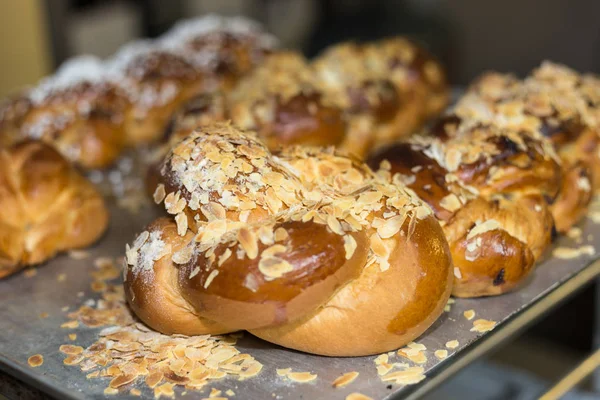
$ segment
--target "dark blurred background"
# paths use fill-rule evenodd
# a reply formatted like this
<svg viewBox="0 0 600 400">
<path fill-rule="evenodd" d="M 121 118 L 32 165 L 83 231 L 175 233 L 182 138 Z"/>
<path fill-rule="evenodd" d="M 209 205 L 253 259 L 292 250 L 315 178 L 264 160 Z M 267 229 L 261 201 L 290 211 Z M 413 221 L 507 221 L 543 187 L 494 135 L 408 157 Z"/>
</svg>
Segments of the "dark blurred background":
<svg viewBox="0 0 600 400">
<path fill-rule="evenodd" d="M 496 1 L 474 0 L 155 0 L 0 0 L 0 97 L 52 72 L 66 58 L 84 53 L 108 57 L 123 44 L 140 37 L 156 37 L 173 25 L 177 20 L 212 13 L 227 15 L 244 15 L 259 21 L 280 39 L 285 47 L 300 49 L 308 56 L 313 56 L 332 43 L 350 39 L 369 40 L 391 35 L 404 34 L 419 40 L 441 59 L 448 70 L 451 83 L 464 86 L 482 72 L 489 69 L 524 74 L 546 59 L 564 63 L 578 70 L 600 73 L 600 0 L 510 0 Z M 498 385 L 498 393 L 484 396 L 484 390 L 475 398 L 517 398 L 522 382 L 526 389 L 528 382 L 550 382 L 562 375 L 592 348 L 595 293 L 593 288 L 588 288 L 509 345 L 503 347 L 491 358 L 485 361 L 492 369 L 481 366 L 466 372 L 466 382 L 487 382 L 487 376 Z M 460 398 L 460 378 L 454 389 L 445 387 L 436 398 Z M 510 378 L 510 371 L 516 371 L 511 386 L 501 379 L 493 379 L 497 371 L 494 366 L 500 366 L 500 373 Z"/>
<path fill-rule="evenodd" d="M 73 54 L 89 53 L 108 57 L 121 45 L 138 37 L 157 37 L 177 20 L 213 12 L 228 15 L 246 15 L 263 23 L 288 47 L 300 49 L 311 57 L 330 44 L 347 39 L 372 39 L 395 34 L 405 34 L 418 38 L 447 65 L 452 83 L 464 85 L 484 70 L 495 69 L 523 74 L 545 59 L 565 63 L 581 71 L 600 72 L 600 0 L 515 0 L 493 1 L 469 0 L 163 0 L 5 0 L 0 2 L 0 51 L 4 64 L 0 81 L 0 95 L 38 79 Z"/>
</svg>

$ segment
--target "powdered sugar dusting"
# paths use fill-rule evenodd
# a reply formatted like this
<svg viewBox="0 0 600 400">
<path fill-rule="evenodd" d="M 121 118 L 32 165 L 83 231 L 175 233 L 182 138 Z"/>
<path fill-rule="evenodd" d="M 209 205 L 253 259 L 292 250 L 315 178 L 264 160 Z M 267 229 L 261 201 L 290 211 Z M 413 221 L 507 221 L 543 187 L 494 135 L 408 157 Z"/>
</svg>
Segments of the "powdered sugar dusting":
<svg viewBox="0 0 600 400">
<path fill-rule="evenodd" d="M 94 85 L 108 82 L 121 88 L 131 95 L 131 84 L 124 76 L 127 69 L 136 58 L 156 52 L 163 52 L 178 56 L 192 65 L 198 66 L 211 65 L 218 61 L 219 52 L 225 43 L 208 44 L 203 48 L 195 52 L 185 48 L 186 41 L 217 32 L 222 32 L 251 39 L 255 42 L 255 46 L 269 49 L 276 46 L 277 40 L 271 35 L 265 32 L 259 24 L 247 19 L 238 17 L 228 18 L 212 15 L 205 17 L 178 22 L 165 36 L 158 40 L 143 39 L 124 46 L 112 59 L 105 60 L 89 55 L 79 56 L 66 61 L 53 76 L 44 79 L 29 92 L 28 96 L 34 105 L 41 105 L 52 95 L 84 82 Z M 149 96 L 140 96 L 144 98 Z"/>
<path fill-rule="evenodd" d="M 149 54 L 160 49 L 156 41 L 149 39 L 143 39 L 134 41 L 123 46 L 119 50 L 112 58 L 108 60 L 108 67 L 116 74 L 122 74 L 130 64 L 138 57 Z"/>
<path fill-rule="evenodd" d="M 118 78 L 105 62 L 98 58 L 93 56 L 86 55 L 73 58 L 65 62 L 58 70 L 55 75 L 44 79 L 34 88 L 29 93 L 29 98 L 35 106 L 43 103 L 53 94 L 60 91 L 68 89 L 78 84 L 86 82 L 93 84 L 98 84 L 111 81 L 117 82 Z"/>
<path fill-rule="evenodd" d="M 272 48 L 277 47 L 278 41 L 275 37 L 267 33 L 259 23 L 242 17 L 225 17 L 212 14 L 198 18 L 183 20 L 175 24 L 173 28 L 161 39 L 162 44 L 167 47 L 180 44 L 200 36 L 218 32 L 222 32 L 235 35 L 246 36 L 250 35 L 255 37 L 259 46 L 267 48 Z"/>
<path fill-rule="evenodd" d="M 135 277 L 141 274 L 143 278 L 152 277 L 153 275 L 154 262 L 160 259 L 167 254 L 170 250 L 161 237 L 161 231 L 156 231 L 150 232 L 144 231 L 135 240 L 131 248 L 126 244 L 126 261 L 129 269 Z"/>
</svg>

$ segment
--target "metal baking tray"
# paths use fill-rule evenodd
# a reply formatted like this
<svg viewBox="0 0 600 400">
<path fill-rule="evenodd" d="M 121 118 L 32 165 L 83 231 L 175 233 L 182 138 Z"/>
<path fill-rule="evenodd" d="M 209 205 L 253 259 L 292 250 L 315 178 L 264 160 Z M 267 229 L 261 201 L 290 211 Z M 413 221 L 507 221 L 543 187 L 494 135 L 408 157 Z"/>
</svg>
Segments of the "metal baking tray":
<svg viewBox="0 0 600 400">
<path fill-rule="evenodd" d="M 358 392 L 376 399 L 417 398 L 472 361 L 514 334 L 598 276 L 600 272 L 599 254 L 596 250 L 593 254 L 571 259 L 552 258 L 550 253 L 520 290 L 498 297 L 478 299 L 458 299 L 417 342 L 426 345 L 427 361 L 424 365 L 426 379 L 414 385 L 402 386 L 382 381 L 377 373 L 373 357 L 338 358 L 320 357 L 285 349 L 262 341 L 247 334 L 236 346 L 240 351 L 249 353 L 265 366 L 258 376 L 242 381 L 230 378 L 214 381 L 200 392 L 188 391 L 184 398 L 197 399 L 208 397 L 208 391 L 213 387 L 222 390 L 232 389 L 237 394 L 231 399 L 343 399 L 352 392 Z M 104 391 L 110 378 L 89 380 L 78 368 L 63 365 L 64 355 L 58 352 L 59 345 L 69 342 L 66 334 L 75 332 L 78 336 L 77 343 L 84 347 L 94 342 L 99 330 L 81 326 L 74 330 L 61 329 L 60 325 L 66 321 L 64 306 L 74 311 L 87 299 L 96 297 L 90 289 L 90 273 L 95 257 L 108 256 L 115 257 L 123 255 L 125 245 L 149 222 L 157 216 L 157 210 L 150 206 L 142 206 L 136 214 L 119 207 L 114 199 L 109 201 L 111 216 L 110 228 L 97 245 L 89 249 L 90 257 L 80 261 L 63 254 L 39 268 L 35 276 L 29 277 L 21 273 L 0 281 L 0 369 L 47 394 L 60 399 L 90 399 L 105 398 Z M 589 219 L 580 224 L 583 241 L 578 244 L 566 236 L 558 239 L 555 246 L 574 247 L 589 243 L 600 250 L 600 226 Z M 317 379 L 309 383 L 295 383 L 277 376 L 276 369 L 290 367 L 295 371 L 308 371 L 318 375 Z M 478 317 L 499 322 L 493 331 L 481 334 L 470 330 Z M 331 381 L 349 371 L 359 371 L 359 377 L 348 386 L 334 389 Z M 436 359 L 434 350 L 443 349 L 449 340 L 458 340 L 459 344 L 444 360 Z M 32 369 L 27 362 L 28 357 L 38 353 L 44 355 L 44 365 Z M 153 399 L 153 391 L 138 383 L 142 396 Z M 477 316 L 470 322 L 463 315 L 463 311 L 474 309 Z M 412 363 L 395 354 L 391 361 Z M 118 398 L 136 398 L 125 392 Z M 118 174 L 112 177 L 107 177 L 115 182 L 120 179 Z M 39 318 L 40 313 L 48 313 L 48 318 Z M 177 389 L 175 397 L 181 397 L 181 389 Z"/>
</svg>

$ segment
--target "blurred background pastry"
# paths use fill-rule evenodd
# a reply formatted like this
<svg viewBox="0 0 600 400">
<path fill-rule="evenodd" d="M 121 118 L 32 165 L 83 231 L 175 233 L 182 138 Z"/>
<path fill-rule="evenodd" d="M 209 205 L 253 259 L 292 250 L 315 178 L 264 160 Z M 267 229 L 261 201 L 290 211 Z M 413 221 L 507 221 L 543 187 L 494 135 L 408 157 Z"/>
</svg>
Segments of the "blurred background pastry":
<svg viewBox="0 0 600 400">
<path fill-rule="evenodd" d="M 25 267 L 42 263 L 63 251 L 82 248 L 93 244 L 106 230 L 108 222 L 108 212 L 101 196 L 91 183 L 77 172 L 56 150 L 40 141 L 26 141 L 0 151 L 0 278 L 10 275 Z"/>
</svg>

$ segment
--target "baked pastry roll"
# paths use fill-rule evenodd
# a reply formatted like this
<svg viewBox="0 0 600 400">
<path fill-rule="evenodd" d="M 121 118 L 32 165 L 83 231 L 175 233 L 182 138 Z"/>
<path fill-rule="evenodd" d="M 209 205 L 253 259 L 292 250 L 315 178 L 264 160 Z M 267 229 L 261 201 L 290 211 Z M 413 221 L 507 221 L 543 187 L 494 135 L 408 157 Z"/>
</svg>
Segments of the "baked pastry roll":
<svg viewBox="0 0 600 400">
<path fill-rule="evenodd" d="M 128 96 L 119 86 L 118 79 L 112 75 L 101 61 L 92 57 L 85 56 L 70 60 L 60 68 L 54 76 L 47 78 L 26 93 L 26 97 L 18 99 L 10 106 L 14 111 L 8 123 L 2 123 L 2 128 L 8 125 L 10 129 L 6 131 L 3 128 L 0 134 L 5 145 L 10 145 L 25 138 L 38 139 L 50 144 L 71 161 L 85 168 L 101 168 L 110 165 L 119 155 L 126 145 L 124 127 L 125 116 L 130 105 Z"/>
<path fill-rule="evenodd" d="M 255 130 L 268 147 L 273 149 L 283 145 L 299 144 L 308 145 L 335 145 L 341 143 L 345 136 L 347 127 L 340 109 L 330 102 L 323 94 L 308 63 L 301 55 L 291 52 L 280 52 L 271 56 L 238 84 L 228 95 L 227 101 L 231 120 L 240 128 Z"/>
<path fill-rule="evenodd" d="M 131 101 L 131 105 L 125 123 L 125 129 L 128 141 L 130 145 L 155 142 L 162 136 L 174 112 L 188 100 L 203 90 L 203 76 L 186 58 L 175 53 L 160 49 L 149 42 L 139 42 L 124 48 L 116 55 L 111 67 L 118 71 L 122 76 L 121 85 L 126 89 Z"/>
<path fill-rule="evenodd" d="M 211 91 L 219 89 L 227 91 L 235 85 L 237 81 L 263 62 L 265 57 L 278 47 L 278 42 L 276 38 L 265 31 L 261 25 L 253 21 L 239 17 L 222 17 L 214 15 L 178 22 L 165 36 L 162 41 L 166 46 L 184 54 L 204 74 L 206 90 Z"/>
<path fill-rule="evenodd" d="M 554 223 L 547 201 L 558 196 L 561 180 L 561 170 L 551 147 L 548 143 L 522 132 L 500 129 L 492 125 L 462 123 L 450 118 L 437 126 L 437 136 L 417 136 L 392 146 L 370 159 L 369 164 L 374 168 L 380 168 L 379 175 L 399 184 L 405 184 L 430 205 L 441 224 L 450 246 L 454 267 L 454 280 L 453 295 L 460 297 L 472 297 L 496 295 L 512 290 L 530 274 L 536 261 L 551 242 L 554 230 Z"/>
<path fill-rule="evenodd" d="M 331 99 L 343 109 L 356 123 L 369 126 L 365 135 L 365 129 L 352 130 L 343 146 L 353 153 L 362 154 L 371 147 L 382 147 L 398 138 L 414 132 L 428 119 L 442 112 L 449 102 L 449 92 L 444 72 L 438 61 L 419 46 L 405 38 L 397 37 L 369 43 L 344 43 L 335 45 L 328 49 L 314 61 L 314 67 L 321 85 Z"/>
<path fill-rule="evenodd" d="M 410 191 L 380 179 L 366 166 L 327 149 L 288 148 L 274 155 L 253 134 L 222 124 L 197 129 L 175 146 L 165 159 L 155 197 L 171 216 L 153 222 L 126 250 L 127 263 L 125 292 L 132 309 L 148 325 L 162 332 L 189 334 L 213 334 L 244 330 L 273 343 L 311 353 L 336 356 L 352 356 L 378 353 L 398 348 L 420 335 L 442 312 L 450 293 L 452 274 L 449 251 L 441 229 L 430 210 Z"/>
<path fill-rule="evenodd" d="M 180 23 L 161 39 L 140 41 L 124 47 L 115 57 L 105 62 L 89 56 L 75 58 L 64 64 L 55 75 L 45 79 L 38 85 L 0 105 L 0 143 L 10 145 L 27 138 L 40 139 L 52 145 L 70 160 L 85 168 L 104 168 L 110 166 L 127 147 L 159 141 L 176 110 L 195 95 L 218 90 L 227 90 L 264 58 L 276 44 L 274 39 L 263 31 L 259 25 L 239 18 L 223 18 L 211 16 Z"/>
<path fill-rule="evenodd" d="M 545 137 L 553 144 L 560 158 L 564 172 L 563 187 L 558 197 L 553 201 L 552 208 L 557 227 L 560 232 L 565 232 L 585 215 L 594 190 L 598 184 L 600 173 L 600 162 L 598 148 L 600 138 L 598 124 L 600 88 L 592 77 L 584 77 L 565 67 L 549 63 L 545 63 L 522 82 L 510 75 L 489 73 L 480 78 L 469 90 L 456 106 L 455 111 L 462 118 L 492 123 L 498 126 L 521 130 Z"/>
<path fill-rule="evenodd" d="M 16 272 L 26 266 L 39 264 L 53 257 L 59 252 L 88 246 L 95 242 L 105 231 L 108 223 L 108 213 L 103 200 L 92 184 L 77 172 L 55 149 L 39 141 L 28 141 L 0 150 L 0 278 Z"/>
</svg>

